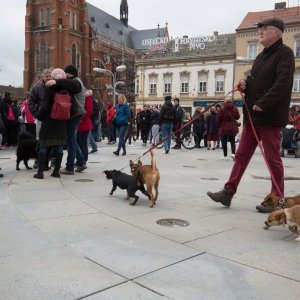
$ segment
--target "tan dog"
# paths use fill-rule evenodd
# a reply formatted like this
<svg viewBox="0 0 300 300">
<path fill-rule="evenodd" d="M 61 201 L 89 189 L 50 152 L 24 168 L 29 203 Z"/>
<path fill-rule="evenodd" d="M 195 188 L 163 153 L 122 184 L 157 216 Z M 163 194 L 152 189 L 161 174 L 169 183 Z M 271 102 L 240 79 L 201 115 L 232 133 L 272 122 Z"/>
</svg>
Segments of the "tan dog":
<svg viewBox="0 0 300 300">
<path fill-rule="evenodd" d="M 274 193 L 271 193 L 267 195 L 264 200 L 261 204 L 263 206 L 272 206 L 274 211 L 275 210 L 276 210 L 279 204 L 279 202 L 281 199 L 280 197 L 275 195 Z M 286 208 L 292 207 L 296 205 L 300 205 L 300 195 L 296 195 L 298 196 L 290 197 L 284 197 L 285 207 L 288 207 Z"/>
<path fill-rule="evenodd" d="M 158 197 L 158 189 L 160 177 L 160 175 L 159 171 L 156 166 L 156 154 L 154 150 L 150 150 L 151 156 L 151 165 L 142 165 L 142 161 L 141 163 L 140 159 L 136 165 L 131 159 L 130 162 L 130 166 L 132 175 L 136 177 L 138 181 L 142 184 L 146 184 L 146 189 L 150 197 L 150 202 L 149 206 L 152 207 L 156 204 L 156 201 Z M 154 188 L 155 190 L 155 197 L 152 190 L 152 189 Z"/>
<path fill-rule="evenodd" d="M 277 210 L 269 214 L 268 219 L 265 223 L 265 225 L 264 229 L 269 229 L 269 227 L 273 226 L 277 226 L 286 224 L 289 225 L 289 230 L 292 232 L 297 234 L 298 236 L 296 239 L 296 241 L 300 242 L 300 236 L 298 231 L 298 227 L 300 227 L 300 205 L 297 205 L 289 208 L 281 209 Z"/>
</svg>

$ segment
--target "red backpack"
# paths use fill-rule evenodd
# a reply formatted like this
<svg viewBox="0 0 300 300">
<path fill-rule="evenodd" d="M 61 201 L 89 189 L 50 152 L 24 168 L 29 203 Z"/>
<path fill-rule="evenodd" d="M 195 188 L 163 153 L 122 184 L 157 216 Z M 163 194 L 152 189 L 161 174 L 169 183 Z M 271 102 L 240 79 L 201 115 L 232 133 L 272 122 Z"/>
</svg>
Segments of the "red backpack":
<svg viewBox="0 0 300 300">
<path fill-rule="evenodd" d="M 71 97 L 67 91 L 66 90 L 62 90 L 62 91 L 57 92 L 54 97 L 54 101 L 51 114 L 50 116 L 52 119 L 59 120 L 68 120 L 70 119 L 71 101 Z"/>
<path fill-rule="evenodd" d="M 14 121 L 15 120 L 15 116 L 12 107 L 11 109 L 11 105 L 8 106 L 8 110 L 7 119 L 10 121 Z"/>
</svg>

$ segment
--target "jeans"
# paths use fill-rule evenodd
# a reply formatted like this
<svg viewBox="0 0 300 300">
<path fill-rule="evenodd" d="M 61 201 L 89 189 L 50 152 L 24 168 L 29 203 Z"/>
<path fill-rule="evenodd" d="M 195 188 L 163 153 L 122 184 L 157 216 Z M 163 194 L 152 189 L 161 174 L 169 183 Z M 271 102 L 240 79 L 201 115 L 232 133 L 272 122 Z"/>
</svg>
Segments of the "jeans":
<svg viewBox="0 0 300 300">
<path fill-rule="evenodd" d="M 88 136 L 88 140 L 91 145 L 92 149 L 93 150 L 97 151 L 95 150 L 97 150 L 97 145 L 93 137 L 93 135 L 91 131 L 90 131 Z"/>
<path fill-rule="evenodd" d="M 168 135 L 169 137 L 169 138 L 163 142 L 165 151 L 170 149 L 171 141 L 171 136 L 173 127 L 173 123 L 169 122 L 171 123 L 162 123 L 162 127 L 161 125 L 162 131 L 162 140 L 164 140 Z"/>
<path fill-rule="evenodd" d="M 61 145 L 57 145 L 53 146 L 53 153 L 58 153 L 62 154 L 63 152 L 63 146 Z M 47 154 L 48 147 L 46 146 L 42 146 L 39 148 L 39 152 L 42 153 Z"/>
<path fill-rule="evenodd" d="M 258 137 L 262 142 L 265 155 L 276 182 L 279 188 L 278 192 L 272 178 L 271 192 L 276 194 L 278 196 L 284 196 L 284 170 L 281 158 L 280 146 L 281 142 L 280 133 L 281 132 L 280 128 L 262 125 L 255 125 Z M 238 185 L 257 147 L 257 142 L 250 124 L 247 123 L 243 125 L 243 129 L 239 145 L 235 157 L 235 162 L 228 181 L 225 185 L 232 193 L 236 193 Z"/>
<path fill-rule="evenodd" d="M 117 127 L 119 135 L 119 141 L 117 151 L 118 153 L 121 149 L 121 148 L 124 150 L 122 151 L 126 153 L 125 142 L 125 136 L 128 128 L 128 124 L 125 125 L 119 126 L 117 126 Z"/>
<path fill-rule="evenodd" d="M 81 166 L 85 165 L 88 160 L 88 139 L 90 132 L 91 131 L 85 131 L 83 132 L 78 132 L 77 135 L 76 157 L 76 165 Z M 82 155 L 84 159 L 84 161 L 82 161 L 82 160 Z M 81 151 L 81 155 L 80 153 Z"/>
<path fill-rule="evenodd" d="M 70 119 L 67 124 L 67 130 L 68 154 L 67 158 L 66 169 L 70 171 L 74 171 L 75 160 L 76 156 L 77 138 L 77 131 L 81 118 L 81 116 L 77 116 Z M 78 153 L 78 157 L 80 161 L 84 161 L 84 159 L 82 154 Z"/>
</svg>

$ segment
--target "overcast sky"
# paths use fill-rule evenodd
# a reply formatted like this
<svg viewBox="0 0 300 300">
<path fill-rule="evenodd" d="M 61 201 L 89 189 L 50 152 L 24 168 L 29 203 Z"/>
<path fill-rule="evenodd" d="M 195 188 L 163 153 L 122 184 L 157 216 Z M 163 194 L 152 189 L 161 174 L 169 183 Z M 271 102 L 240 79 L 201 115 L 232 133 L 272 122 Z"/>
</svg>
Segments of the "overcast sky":
<svg viewBox="0 0 300 300">
<path fill-rule="evenodd" d="M 170 37 L 174 37 L 186 35 L 193 37 L 201 35 L 209 35 L 216 31 L 220 33 L 233 33 L 248 12 L 253 11 L 272 10 L 275 3 L 282 1 L 266 0 L 185 0 L 180 4 L 174 0 L 127 0 L 129 8 L 129 25 L 140 30 L 145 29 L 156 28 L 159 23 L 162 28 L 168 21 L 168 25 Z M 13 0 L 9 1 L 1 1 L 0 22 L 1 20 L 0 39 L 0 85 L 12 85 L 18 87 L 23 86 L 24 50 L 24 36 L 25 12 L 26 0 Z M 114 16 L 119 18 L 119 12 L 121 0 L 89 0 L 88 2 Z M 291 0 L 286 2 L 290 7 L 298 5 L 299 0 Z"/>
</svg>

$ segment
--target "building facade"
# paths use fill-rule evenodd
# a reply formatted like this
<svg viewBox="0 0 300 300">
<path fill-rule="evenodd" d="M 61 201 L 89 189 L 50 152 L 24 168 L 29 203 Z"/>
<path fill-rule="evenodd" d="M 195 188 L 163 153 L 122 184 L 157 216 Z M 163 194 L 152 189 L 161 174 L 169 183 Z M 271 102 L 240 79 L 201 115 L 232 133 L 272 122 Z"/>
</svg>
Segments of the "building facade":
<svg viewBox="0 0 300 300">
<path fill-rule="evenodd" d="M 159 105 L 163 103 L 165 96 L 169 95 L 173 98 L 178 97 L 183 107 L 189 111 L 191 111 L 193 107 L 198 105 L 205 106 L 210 102 L 223 98 L 232 89 L 234 76 L 235 34 L 220 35 L 216 32 L 211 36 L 192 38 L 186 36 L 173 40 L 162 40 L 144 54 L 137 56 L 135 64 L 136 70 L 135 86 L 136 88 L 136 101 L 138 105 L 148 104 L 153 105 Z"/>
<path fill-rule="evenodd" d="M 112 76 L 108 73 L 104 77 L 92 71 L 96 67 L 109 70 L 116 76 L 116 81 L 124 81 L 125 85 L 119 92 L 125 93 L 129 101 L 134 101 L 134 70 L 135 52 L 143 50 L 144 46 L 140 45 L 139 31 L 128 25 L 128 5 L 127 0 L 122 0 L 120 6 L 120 19 L 116 18 L 83 0 L 27 0 L 26 8 L 25 29 L 24 74 L 24 92 L 29 91 L 31 87 L 40 77 L 42 70 L 48 68 L 64 67 L 69 64 L 74 64 L 78 68 L 80 76 L 86 87 L 94 90 L 98 98 L 104 101 L 111 100 L 113 95 Z M 126 65 L 126 71 L 119 73 L 115 73 L 118 65 Z M 155 38 L 158 30 L 149 30 L 150 38 Z"/>
</svg>

